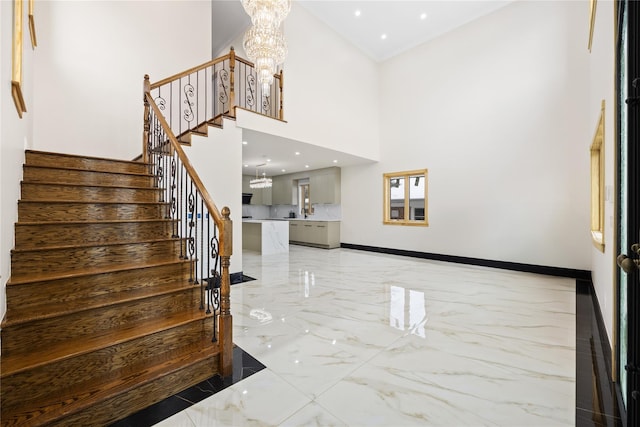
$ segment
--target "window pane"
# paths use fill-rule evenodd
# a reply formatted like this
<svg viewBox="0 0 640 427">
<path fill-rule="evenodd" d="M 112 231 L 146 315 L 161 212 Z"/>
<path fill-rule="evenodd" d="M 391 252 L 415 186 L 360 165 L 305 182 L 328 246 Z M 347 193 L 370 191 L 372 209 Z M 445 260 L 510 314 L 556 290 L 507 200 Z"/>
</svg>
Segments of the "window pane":
<svg viewBox="0 0 640 427">
<path fill-rule="evenodd" d="M 393 220 L 399 220 L 404 219 L 405 211 L 405 178 L 403 177 L 390 178 L 390 213 L 389 217 Z"/>
<path fill-rule="evenodd" d="M 425 220 L 425 175 L 412 175 L 409 180 L 410 188 L 409 186 L 410 201 L 409 205 L 410 211 L 409 220 Z"/>
</svg>

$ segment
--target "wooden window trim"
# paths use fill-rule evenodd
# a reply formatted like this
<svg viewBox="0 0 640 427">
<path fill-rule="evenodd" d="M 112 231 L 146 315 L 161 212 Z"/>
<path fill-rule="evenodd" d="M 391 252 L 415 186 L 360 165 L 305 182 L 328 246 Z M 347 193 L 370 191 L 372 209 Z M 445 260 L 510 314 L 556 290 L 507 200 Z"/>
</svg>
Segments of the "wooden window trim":
<svg viewBox="0 0 640 427">
<path fill-rule="evenodd" d="M 602 252 L 604 252 L 604 221 L 605 211 L 604 164 L 604 130 L 605 102 L 603 99 L 600 115 L 593 140 L 590 149 L 590 153 L 591 171 L 590 175 L 591 197 L 591 232 L 592 242 L 595 247 Z"/>
<path fill-rule="evenodd" d="M 388 173 L 383 174 L 383 224 L 390 225 L 421 226 L 429 227 L 428 216 L 428 169 L 419 169 L 421 170 L 404 171 L 400 172 Z M 410 183 L 410 177 L 417 175 L 421 176 L 425 179 L 424 194 L 424 219 L 420 220 L 410 220 L 410 185 L 405 185 L 405 192 L 403 212 L 403 219 L 393 219 L 390 217 L 391 205 L 391 180 L 395 178 L 404 178 L 406 183 Z"/>
</svg>

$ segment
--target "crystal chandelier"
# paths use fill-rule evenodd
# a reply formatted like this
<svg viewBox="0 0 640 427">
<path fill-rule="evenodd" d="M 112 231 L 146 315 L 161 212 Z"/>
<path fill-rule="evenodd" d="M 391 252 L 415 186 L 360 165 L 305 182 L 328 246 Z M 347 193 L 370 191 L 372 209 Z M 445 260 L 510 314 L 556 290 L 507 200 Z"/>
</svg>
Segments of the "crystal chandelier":
<svg viewBox="0 0 640 427">
<path fill-rule="evenodd" d="M 243 46 L 248 57 L 254 63 L 258 76 L 258 80 L 262 87 L 263 94 L 268 93 L 278 65 L 284 61 L 287 53 L 287 46 L 280 26 L 291 9 L 291 0 L 242 0 L 242 4 L 245 10 L 251 18 L 253 26 L 245 33 L 243 40 Z"/>
<path fill-rule="evenodd" d="M 258 167 L 263 166 L 266 164 L 261 164 L 263 165 L 258 165 L 256 168 L 256 177 L 255 179 L 251 179 L 249 183 L 250 184 L 250 188 L 255 189 L 269 188 L 272 187 L 272 179 L 266 177 L 266 173 L 264 172 L 263 171 L 262 177 L 258 177 Z"/>
</svg>

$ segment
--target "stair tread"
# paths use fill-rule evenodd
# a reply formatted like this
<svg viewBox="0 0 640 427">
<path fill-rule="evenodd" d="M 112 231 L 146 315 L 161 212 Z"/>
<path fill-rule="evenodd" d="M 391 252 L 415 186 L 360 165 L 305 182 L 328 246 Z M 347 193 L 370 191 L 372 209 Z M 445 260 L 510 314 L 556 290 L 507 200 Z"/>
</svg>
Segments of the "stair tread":
<svg viewBox="0 0 640 427">
<path fill-rule="evenodd" d="M 72 187 L 95 188 L 125 189 L 139 190 L 160 191 L 164 191 L 164 189 L 150 186 L 128 186 L 124 185 L 104 184 L 87 184 L 79 183 L 57 182 L 49 182 L 45 181 L 41 182 L 26 181 L 22 181 L 22 184 L 25 184 L 41 186 L 55 186 Z"/>
<path fill-rule="evenodd" d="M 88 243 L 63 245 L 29 248 L 15 248 L 10 251 L 13 254 L 32 252 L 42 252 L 61 249 L 71 249 L 103 247 L 108 246 L 129 245 L 173 241 L 186 240 L 183 238 L 179 238 L 167 237 L 168 238 L 138 240 L 132 242 L 130 241 L 120 241 L 97 243 Z"/>
<path fill-rule="evenodd" d="M 57 156 L 73 158 L 80 159 L 84 159 L 106 161 L 116 163 L 121 163 L 137 165 L 148 165 L 151 163 L 141 161 L 116 159 L 100 157 L 80 155 L 64 153 L 52 152 L 36 150 L 28 149 L 24 153 L 28 153 Z M 28 161 L 26 164 L 29 165 Z"/>
<path fill-rule="evenodd" d="M 147 262 L 143 265 L 139 263 L 121 264 L 117 266 L 98 267 L 94 267 L 83 269 L 78 269 L 69 273 L 38 274 L 26 275 L 18 277 L 10 277 L 6 286 L 12 286 L 40 282 L 48 280 L 53 280 L 76 277 L 89 276 L 97 274 L 111 273 L 121 271 L 138 269 L 171 264 L 186 263 L 193 262 L 193 260 L 183 259 L 174 256 L 169 257 L 164 260 L 158 260 Z"/>
<path fill-rule="evenodd" d="M 48 165 L 26 164 L 23 166 L 25 167 L 37 169 L 52 169 L 61 170 L 82 172 L 95 173 L 100 173 L 118 175 L 125 175 L 143 177 L 155 177 L 155 175 L 148 173 L 130 172 L 118 171 L 98 170 L 94 170 L 85 168 L 68 166 Z"/>
<path fill-rule="evenodd" d="M 105 224 L 114 224 L 137 223 L 171 222 L 176 222 L 180 221 L 179 219 L 163 218 L 154 218 L 152 219 L 135 219 L 113 220 L 75 220 L 53 221 L 19 221 L 15 223 L 15 226 L 26 226 L 49 225 L 76 225 L 74 224 L 82 225 Z"/>
<path fill-rule="evenodd" d="M 217 345 L 209 340 L 204 339 L 197 344 L 184 347 L 181 351 L 159 359 L 155 365 L 137 366 L 123 369 L 119 372 L 106 378 L 78 385 L 59 392 L 47 399 L 40 400 L 37 408 L 25 406 L 16 408 L 9 414 L 3 414 L 4 422 L 8 418 L 16 420 L 34 420 L 40 425 L 52 422 L 64 416 L 78 412 L 90 405 L 101 402 L 151 382 L 162 377 L 182 370 L 197 363 L 213 357 L 220 353 Z"/>
<path fill-rule="evenodd" d="M 6 377 L 23 371 L 83 354 L 165 330 L 194 321 L 198 321 L 212 317 L 212 313 L 208 315 L 196 307 L 191 310 L 182 312 L 169 316 L 147 320 L 127 328 L 120 328 L 116 331 L 109 331 L 99 335 L 91 336 L 86 336 L 52 345 L 47 348 L 46 352 L 31 352 L 2 355 L 2 370 L 0 378 Z"/>
<path fill-rule="evenodd" d="M 32 200 L 26 199 L 20 199 L 17 203 L 29 203 L 52 204 L 61 204 L 65 203 L 82 204 L 93 204 L 116 205 L 168 205 L 170 202 L 152 201 L 124 201 L 120 202 L 116 201 L 98 201 L 76 200 L 45 199 Z"/>
<path fill-rule="evenodd" d="M 73 301 L 73 307 L 68 301 L 58 302 L 48 302 L 44 307 L 34 306 L 30 306 L 26 308 L 20 307 L 12 309 L 8 308 L 2 323 L 2 328 L 6 328 L 18 324 L 66 315 L 70 314 L 143 299 L 156 296 L 182 292 L 196 286 L 186 280 L 180 280 L 175 282 L 160 285 L 144 287 L 126 291 L 107 293 L 103 295 L 83 298 L 79 298 Z"/>
</svg>

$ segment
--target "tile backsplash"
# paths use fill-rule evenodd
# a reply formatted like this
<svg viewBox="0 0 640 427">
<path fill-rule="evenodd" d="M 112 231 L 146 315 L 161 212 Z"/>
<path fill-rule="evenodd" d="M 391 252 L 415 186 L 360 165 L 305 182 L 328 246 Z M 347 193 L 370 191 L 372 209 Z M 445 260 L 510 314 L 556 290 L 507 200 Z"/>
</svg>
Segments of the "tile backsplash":
<svg viewBox="0 0 640 427">
<path fill-rule="evenodd" d="M 254 219 L 283 218 L 289 217 L 289 213 L 293 210 L 296 214 L 296 218 L 304 217 L 298 211 L 298 206 L 294 205 L 276 205 L 272 206 L 260 205 L 242 205 L 242 216 L 250 216 Z M 313 204 L 314 214 L 308 216 L 309 219 L 320 220 L 341 220 L 341 205 L 337 204 Z"/>
</svg>

